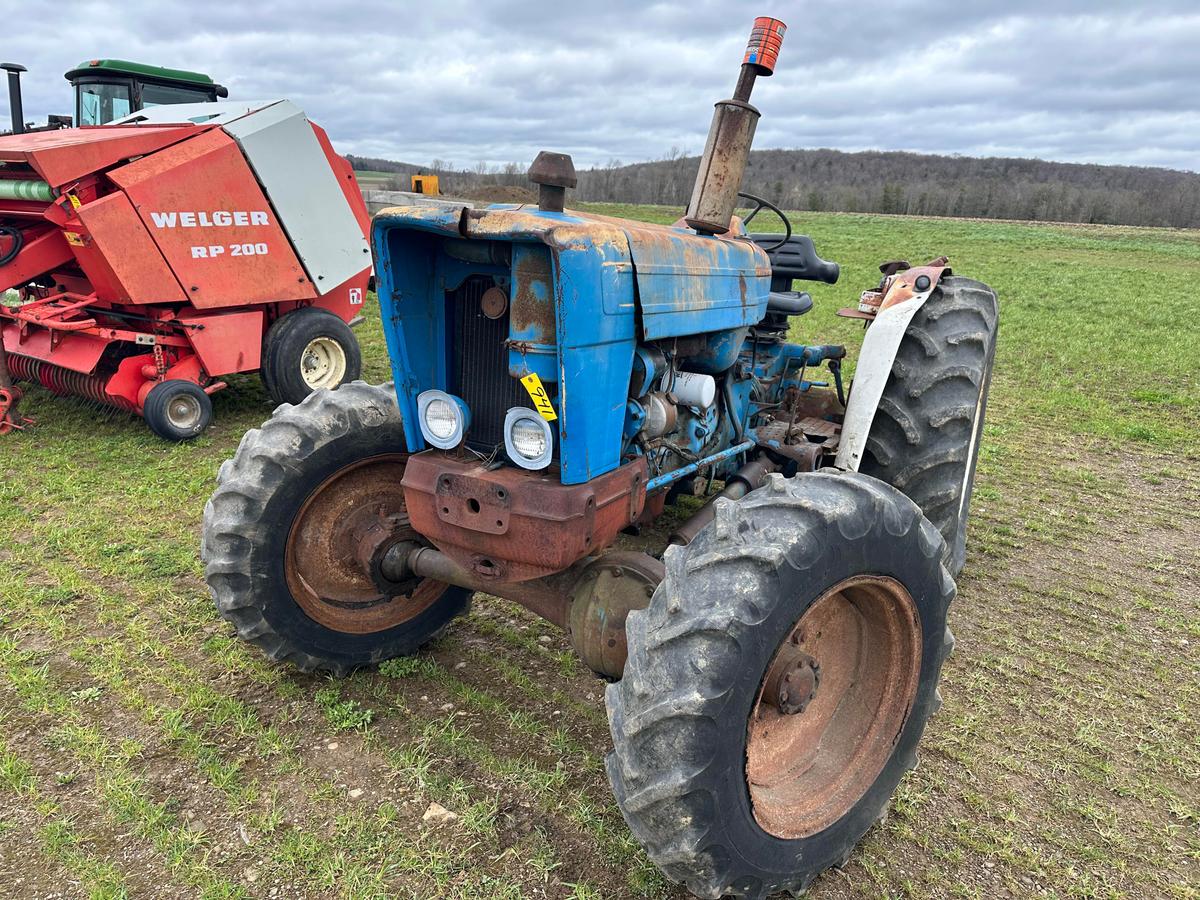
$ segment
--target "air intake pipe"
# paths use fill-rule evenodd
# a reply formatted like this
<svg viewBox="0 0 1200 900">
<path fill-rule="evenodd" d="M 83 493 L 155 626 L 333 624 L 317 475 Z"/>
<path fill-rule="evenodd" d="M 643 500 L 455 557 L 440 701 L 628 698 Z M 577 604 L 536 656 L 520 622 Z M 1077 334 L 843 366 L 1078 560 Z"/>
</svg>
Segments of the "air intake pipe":
<svg viewBox="0 0 1200 900">
<path fill-rule="evenodd" d="M 759 75 L 770 76 L 773 72 L 786 28 L 780 20 L 769 17 L 757 17 L 754 25 L 733 97 L 717 103 L 704 152 L 685 219 L 688 225 L 703 234 L 725 234 L 729 229 L 760 113 L 748 102 L 755 80 Z"/>
<path fill-rule="evenodd" d="M 12 129 L 13 134 L 24 134 L 25 128 L 20 79 L 20 73 L 27 71 L 26 67 L 15 63 L 0 63 L 0 68 L 7 72 Z"/>
</svg>

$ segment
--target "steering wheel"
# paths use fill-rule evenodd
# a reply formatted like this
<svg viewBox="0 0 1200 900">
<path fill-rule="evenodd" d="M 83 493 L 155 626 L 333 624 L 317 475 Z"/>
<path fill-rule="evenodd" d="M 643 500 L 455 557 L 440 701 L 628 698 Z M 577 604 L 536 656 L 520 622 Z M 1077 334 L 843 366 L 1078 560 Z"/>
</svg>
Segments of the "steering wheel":
<svg viewBox="0 0 1200 900">
<path fill-rule="evenodd" d="M 785 237 L 769 247 L 762 247 L 765 251 L 769 252 L 777 249 L 785 244 L 792 235 L 792 227 L 790 221 L 780 208 L 771 202 L 763 198 L 739 191 L 737 196 L 745 199 L 754 204 L 754 208 L 749 214 L 743 218 L 743 225 L 747 226 L 761 210 L 765 208 L 776 214 L 785 226 Z"/>
</svg>

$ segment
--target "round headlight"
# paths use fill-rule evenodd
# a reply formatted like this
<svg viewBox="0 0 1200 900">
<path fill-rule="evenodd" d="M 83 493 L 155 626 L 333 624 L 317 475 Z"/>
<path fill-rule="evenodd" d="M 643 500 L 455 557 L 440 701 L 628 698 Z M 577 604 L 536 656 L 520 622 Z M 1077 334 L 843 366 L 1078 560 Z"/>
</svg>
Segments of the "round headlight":
<svg viewBox="0 0 1200 900">
<path fill-rule="evenodd" d="M 550 424 L 531 409 L 519 407 L 509 410 L 506 416 L 505 427 L 505 443 L 510 459 L 518 465 L 531 470 L 542 469 L 549 465 L 553 454 L 553 440 Z"/>
<path fill-rule="evenodd" d="M 424 421 L 432 436 L 442 440 L 449 438 L 454 433 L 458 424 L 454 406 L 444 399 L 435 398 L 426 406 Z"/>
<path fill-rule="evenodd" d="M 511 434 L 512 445 L 519 455 L 526 459 L 537 459 L 545 453 L 547 442 L 545 431 L 538 423 L 529 418 L 520 418 L 514 423 Z"/>
<path fill-rule="evenodd" d="M 421 432 L 427 442 L 440 449 L 452 449 L 461 443 L 465 434 L 469 420 L 469 412 L 465 404 L 458 398 L 439 390 L 429 390 L 418 395 L 418 415 Z"/>
</svg>

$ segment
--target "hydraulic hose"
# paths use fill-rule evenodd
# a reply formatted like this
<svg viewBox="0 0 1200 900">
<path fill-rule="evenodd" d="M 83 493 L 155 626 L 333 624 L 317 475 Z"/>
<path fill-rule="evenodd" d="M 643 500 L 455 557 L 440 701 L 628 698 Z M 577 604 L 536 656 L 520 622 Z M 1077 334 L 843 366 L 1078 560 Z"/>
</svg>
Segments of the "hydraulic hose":
<svg viewBox="0 0 1200 900">
<path fill-rule="evenodd" d="M 735 438 L 734 443 L 742 443 L 745 438 L 745 431 L 741 416 L 737 413 L 733 390 L 733 370 L 729 369 L 722 381 L 722 394 L 727 414 L 730 418 L 734 428 Z"/>
<path fill-rule="evenodd" d="M 8 251 L 0 253 L 0 267 L 6 266 L 14 260 L 20 252 L 23 247 L 24 241 L 24 236 L 20 229 L 12 226 L 0 226 L 0 240 L 4 237 L 10 238 L 12 244 Z"/>
</svg>

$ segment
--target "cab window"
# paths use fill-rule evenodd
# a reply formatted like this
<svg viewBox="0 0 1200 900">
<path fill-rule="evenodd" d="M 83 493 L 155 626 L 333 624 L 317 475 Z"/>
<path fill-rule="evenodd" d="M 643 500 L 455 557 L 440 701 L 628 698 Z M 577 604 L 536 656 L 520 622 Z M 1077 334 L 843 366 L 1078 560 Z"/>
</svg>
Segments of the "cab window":
<svg viewBox="0 0 1200 900">
<path fill-rule="evenodd" d="M 206 102 L 212 100 L 211 93 L 207 90 L 152 84 L 147 83 L 142 85 L 141 92 L 142 107 L 146 108 L 163 105 Z"/>
<path fill-rule="evenodd" d="M 79 85 L 79 125 L 100 125 L 128 115 L 132 112 L 130 87 L 126 84 L 102 83 L 97 82 Z"/>
</svg>

